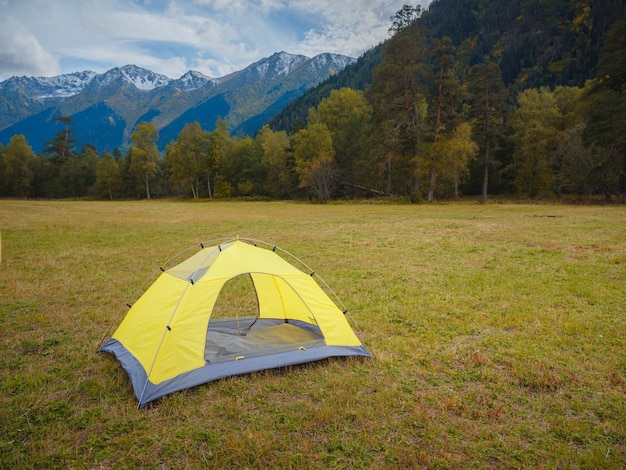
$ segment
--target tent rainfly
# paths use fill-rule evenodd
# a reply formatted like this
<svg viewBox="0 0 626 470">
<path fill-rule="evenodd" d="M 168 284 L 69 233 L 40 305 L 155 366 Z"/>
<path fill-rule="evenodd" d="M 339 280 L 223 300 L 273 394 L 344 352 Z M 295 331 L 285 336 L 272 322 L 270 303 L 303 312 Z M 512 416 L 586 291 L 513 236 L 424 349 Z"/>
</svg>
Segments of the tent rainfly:
<svg viewBox="0 0 626 470">
<path fill-rule="evenodd" d="M 224 377 L 319 360 L 336 356 L 369 356 L 368 352 L 352 330 L 344 314 L 314 279 L 314 272 L 305 273 L 279 255 L 276 247 L 253 240 L 237 238 L 209 246 L 201 245 L 196 253 L 170 269 L 166 269 L 130 309 L 113 335 L 99 350 L 115 355 L 129 375 L 140 407 L 165 395 Z M 216 314 L 214 307 L 226 283 L 241 276 L 247 278 L 252 286 L 255 311 L 230 317 Z"/>
</svg>

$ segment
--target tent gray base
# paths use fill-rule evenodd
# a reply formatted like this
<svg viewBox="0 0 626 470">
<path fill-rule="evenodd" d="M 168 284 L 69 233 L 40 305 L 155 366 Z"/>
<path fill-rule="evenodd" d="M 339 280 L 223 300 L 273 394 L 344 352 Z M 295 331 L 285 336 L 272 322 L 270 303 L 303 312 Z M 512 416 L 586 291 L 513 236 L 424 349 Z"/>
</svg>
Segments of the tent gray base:
<svg viewBox="0 0 626 470">
<path fill-rule="evenodd" d="M 207 331 L 205 349 L 205 361 L 212 363 L 221 362 L 235 359 L 239 357 L 249 358 L 255 356 L 263 356 L 271 354 L 324 345 L 324 336 L 317 326 L 294 320 L 287 321 L 274 319 L 255 319 L 255 317 L 244 317 L 238 320 L 228 319 L 211 321 Z"/>
<path fill-rule="evenodd" d="M 139 406 L 143 406 L 147 403 L 171 393 L 230 376 L 246 374 L 257 371 L 305 363 L 333 357 L 350 356 L 363 356 L 370 357 L 368 351 L 362 346 L 327 346 L 324 342 L 314 338 L 315 333 L 306 343 L 292 343 L 286 351 L 284 346 L 278 351 L 270 352 L 266 349 L 263 355 L 256 354 L 251 356 L 244 353 L 240 355 L 229 354 L 220 356 L 218 361 L 215 353 L 205 354 L 206 359 L 213 357 L 214 362 L 207 362 L 205 366 L 195 370 L 184 373 L 174 378 L 158 384 L 154 384 L 147 380 L 147 373 L 141 365 L 129 351 L 118 340 L 110 339 L 98 350 L 113 354 L 118 359 L 130 377 L 135 394 L 139 401 Z M 211 333 L 209 328 L 208 338 Z"/>
</svg>

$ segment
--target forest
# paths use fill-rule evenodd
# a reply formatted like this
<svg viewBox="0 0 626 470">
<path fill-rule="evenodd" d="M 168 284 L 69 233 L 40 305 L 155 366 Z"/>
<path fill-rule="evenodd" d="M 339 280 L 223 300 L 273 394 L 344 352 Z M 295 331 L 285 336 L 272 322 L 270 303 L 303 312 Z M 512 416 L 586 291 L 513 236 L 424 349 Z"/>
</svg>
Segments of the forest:
<svg viewBox="0 0 626 470">
<path fill-rule="evenodd" d="M 230 135 L 228 122 L 220 119 L 212 132 L 203 130 L 197 122 L 189 123 L 161 154 L 157 148 L 158 130 L 150 121 L 136 125 L 129 148 L 99 153 L 92 144 L 77 149 L 72 133 L 73 119 L 60 115 L 42 154 L 34 154 L 23 135 L 15 135 L 6 147 L 0 146 L 0 196 L 24 198 L 146 198 L 163 197 L 291 199 L 331 200 L 391 196 L 413 202 L 472 197 L 485 201 L 491 196 L 534 198 L 558 198 L 569 195 L 626 201 L 626 53 L 626 20 L 610 16 L 623 8 L 598 10 L 605 2 L 567 2 L 552 0 L 510 2 L 519 9 L 494 8 L 498 2 L 439 0 L 427 12 L 407 4 L 391 18 L 390 38 L 358 61 L 361 66 L 336 75 L 299 100 L 300 108 L 265 125 L 255 136 Z M 458 15 L 436 15 L 444 3 Z M 471 15 L 461 15 L 468 4 L 476 6 Z M 544 24 L 540 32 L 534 25 Z"/>
</svg>

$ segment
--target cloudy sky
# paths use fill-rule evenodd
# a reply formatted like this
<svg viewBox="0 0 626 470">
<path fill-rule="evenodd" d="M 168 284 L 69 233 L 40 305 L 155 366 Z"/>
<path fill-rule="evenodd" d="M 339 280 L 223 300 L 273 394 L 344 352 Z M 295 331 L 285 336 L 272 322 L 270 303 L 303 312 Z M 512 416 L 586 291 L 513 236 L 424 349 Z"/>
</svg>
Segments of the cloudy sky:
<svg viewBox="0 0 626 470">
<path fill-rule="evenodd" d="M 410 0 L 0 0 L 0 81 L 13 76 L 51 76 L 85 70 L 92 70 L 100 73 L 117 66 L 132 64 L 144 67 L 172 78 L 178 78 L 190 69 L 214 78 L 219 78 L 279 51 L 312 56 L 326 51 L 356 57 L 388 37 L 389 18 Z M 414 0 L 413 4 L 427 5 L 430 0 Z"/>
</svg>

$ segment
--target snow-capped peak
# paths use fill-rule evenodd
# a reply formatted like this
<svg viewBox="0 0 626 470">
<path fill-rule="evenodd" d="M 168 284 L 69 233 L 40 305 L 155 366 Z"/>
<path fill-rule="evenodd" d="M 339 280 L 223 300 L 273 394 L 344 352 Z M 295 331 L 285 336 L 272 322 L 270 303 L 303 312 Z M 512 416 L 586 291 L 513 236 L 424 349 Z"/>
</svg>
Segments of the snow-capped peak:
<svg viewBox="0 0 626 470">
<path fill-rule="evenodd" d="M 121 82 L 126 82 L 131 84 L 138 89 L 144 91 L 150 91 L 157 88 L 165 86 L 172 80 L 165 76 L 134 65 L 126 65 L 122 67 L 115 67 L 102 74 L 96 76 L 93 81 L 93 86 L 97 89 L 105 88 Z"/>
<path fill-rule="evenodd" d="M 327 53 L 323 53 L 314 57 L 311 61 L 310 66 L 316 70 L 324 68 L 330 68 L 336 72 L 343 69 L 347 66 L 355 62 L 356 59 L 346 56 L 338 54 Z"/>
<path fill-rule="evenodd" d="M 191 91 L 200 88 L 204 86 L 210 82 L 214 84 L 216 83 L 216 80 L 210 78 L 199 72 L 195 71 L 188 71 L 176 81 L 179 85 L 182 90 L 187 91 Z"/>
<path fill-rule="evenodd" d="M 91 92 L 128 83 L 142 91 L 149 91 L 166 86 L 171 83 L 184 92 L 195 90 L 207 86 L 217 86 L 226 82 L 235 77 L 245 76 L 253 80 L 271 80 L 289 75 L 301 67 L 310 67 L 314 73 L 335 73 L 356 60 L 339 54 L 321 54 L 311 59 L 303 55 L 292 54 L 282 51 L 260 60 L 241 71 L 217 79 L 208 77 L 197 71 L 189 71 L 176 80 L 135 65 L 126 65 L 122 67 L 116 67 L 100 74 L 92 71 L 77 72 L 51 77 L 13 77 L 0 83 L 0 93 L 22 93 L 34 100 L 65 99 L 79 94 L 88 87 Z"/>
<path fill-rule="evenodd" d="M 285 76 L 310 59 L 305 56 L 290 54 L 283 51 L 276 53 L 269 57 L 261 60 L 249 66 L 254 70 L 262 77 L 270 75 L 273 76 Z"/>
<path fill-rule="evenodd" d="M 0 84 L 0 90 L 12 83 L 24 89 L 27 89 L 30 95 L 35 99 L 64 98 L 70 97 L 80 93 L 92 80 L 98 73 L 91 71 L 84 71 L 50 77 L 13 77 Z"/>
<path fill-rule="evenodd" d="M 125 65 L 119 69 L 122 75 L 136 87 L 141 90 L 148 91 L 167 85 L 171 81 L 168 77 L 134 65 Z"/>
</svg>

